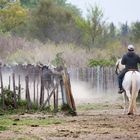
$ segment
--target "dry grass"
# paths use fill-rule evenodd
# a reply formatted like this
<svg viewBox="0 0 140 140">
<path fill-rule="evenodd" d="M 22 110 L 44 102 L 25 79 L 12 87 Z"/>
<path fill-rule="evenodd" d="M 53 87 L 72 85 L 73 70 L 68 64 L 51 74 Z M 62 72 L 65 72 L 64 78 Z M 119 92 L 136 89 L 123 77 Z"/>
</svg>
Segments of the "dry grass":
<svg viewBox="0 0 140 140">
<path fill-rule="evenodd" d="M 46 44 L 42 44 L 42 43 L 37 41 L 37 40 L 32 41 L 28 41 L 22 38 L 13 37 L 9 36 L 4 37 L 0 36 L 0 58 L 3 63 L 37 63 L 39 62 L 47 64 L 52 62 L 51 61 L 55 59 L 57 53 L 62 53 L 62 56 L 68 67 L 83 67 L 87 66 L 89 59 L 107 59 L 109 60 L 113 58 L 116 58 L 123 55 L 124 52 L 126 52 L 127 48 L 122 46 L 120 42 L 119 41 L 115 41 L 111 43 L 109 43 L 105 46 L 101 47 L 104 49 L 96 48 L 94 48 L 89 51 L 74 44 L 66 44 L 62 43 L 57 45 L 51 42 L 47 42 Z M 139 51 L 140 53 L 140 49 L 137 47 L 138 53 Z M 138 44 L 135 45 L 138 46 L 140 45 Z"/>
</svg>

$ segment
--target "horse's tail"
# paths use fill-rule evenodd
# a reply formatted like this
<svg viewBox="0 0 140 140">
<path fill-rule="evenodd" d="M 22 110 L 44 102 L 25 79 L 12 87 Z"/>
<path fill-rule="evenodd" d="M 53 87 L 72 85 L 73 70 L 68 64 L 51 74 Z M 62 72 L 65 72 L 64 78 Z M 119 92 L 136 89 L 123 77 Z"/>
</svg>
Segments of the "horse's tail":
<svg viewBox="0 0 140 140">
<path fill-rule="evenodd" d="M 133 72 L 132 75 L 132 100 L 135 96 L 137 87 L 136 76 L 136 72 Z"/>
</svg>

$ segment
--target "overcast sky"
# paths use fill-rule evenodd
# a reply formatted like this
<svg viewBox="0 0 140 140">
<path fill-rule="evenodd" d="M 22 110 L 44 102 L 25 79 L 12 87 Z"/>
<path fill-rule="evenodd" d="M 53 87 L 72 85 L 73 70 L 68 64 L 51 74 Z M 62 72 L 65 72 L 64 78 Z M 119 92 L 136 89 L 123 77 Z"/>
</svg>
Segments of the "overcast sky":
<svg viewBox="0 0 140 140">
<path fill-rule="evenodd" d="M 67 0 L 68 3 L 73 3 L 71 4 L 78 6 L 76 7 L 80 8 L 84 16 L 88 15 L 87 14 L 86 12 L 88 7 L 91 7 L 88 5 L 90 5 L 94 6 L 95 4 L 99 6 L 103 11 L 104 15 L 104 19 L 107 19 L 108 22 L 113 22 L 117 25 L 119 25 L 121 23 L 125 23 L 127 20 L 128 24 L 129 24 L 136 21 L 140 21 L 140 0 Z"/>
</svg>

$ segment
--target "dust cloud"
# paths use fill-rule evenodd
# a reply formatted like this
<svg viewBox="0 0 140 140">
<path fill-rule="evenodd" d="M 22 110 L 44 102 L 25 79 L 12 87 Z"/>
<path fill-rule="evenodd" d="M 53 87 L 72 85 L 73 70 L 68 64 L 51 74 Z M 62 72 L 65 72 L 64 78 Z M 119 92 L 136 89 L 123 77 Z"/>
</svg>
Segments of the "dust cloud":
<svg viewBox="0 0 140 140">
<path fill-rule="evenodd" d="M 88 83 L 84 81 L 77 81 L 71 80 L 71 87 L 73 96 L 76 104 L 91 103 L 103 103 L 107 102 L 112 103 L 116 101 L 120 98 L 120 95 L 117 94 L 117 90 L 115 89 L 109 89 L 106 91 L 104 91 L 94 88 Z"/>
</svg>

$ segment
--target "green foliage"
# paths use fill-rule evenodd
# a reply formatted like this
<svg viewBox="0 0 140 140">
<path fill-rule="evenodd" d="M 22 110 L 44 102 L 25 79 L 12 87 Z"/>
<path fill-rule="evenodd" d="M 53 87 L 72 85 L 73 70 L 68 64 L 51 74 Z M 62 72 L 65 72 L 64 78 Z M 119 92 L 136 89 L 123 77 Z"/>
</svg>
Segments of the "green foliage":
<svg viewBox="0 0 140 140">
<path fill-rule="evenodd" d="M 114 24 L 112 22 L 109 26 L 109 36 L 112 38 L 114 38 L 116 33 L 116 29 Z"/>
<path fill-rule="evenodd" d="M 10 129 L 11 125 L 12 127 L 14 123 L 15 124 L 19 126 L 28 125 L 28 126 L 35 125 L 39 125 L 41 126 L 53 124 L 60 124 L 64 122 L 59 118 L 60 119 L 51 118 L 41 119 L 35 118 L 37 119 L 31 118 L 26 118 L 20 119 L 16 121 L 15 119 L 8 118 L 8 115 L 3 115 L 5 116 L 0 117 L 0 121 L 1 127 L 0 125 L 1 129 L 6 130 L 8 126 Z"/>
<path fill-rule="evenodd" d="M 53 59 L 51 63 L 55 66 L 64 66 L 64 59 L 62 58 L 63 52 L 59 52 L 61 53 L 57 53 L 55 58 L 54 61 Z"/>
<path fill-rule="evenodd" d="M 0 0 L 0 9 L 2 9 L 6 6 L 7 2 L 7 0 Z"/>
<path fill-rule="evenodd" d="M 68 11 L 69 9 L 69 13 L 70 12 L 77 17 L 81 17 L 81 15 L 80 8 L 79 10 L 76 6 L 69 3 L 70 4 L 66 4 L 65 7 Z"/>
<path fill-rule="evenodd" d="M 27 8 L 31 8 L 36 7 L 39 1 L 40 0 L 20 0 L 21 5 L 27 7 Z"/>
<path fill-rule="evenodd" d="M 0 126 L 0 132 L 3 131 L 7 130 L 8 128 L 4 126 Z"/>
<path fill-rule="evenodd" d="M 104 59 L 98 60 L 90 59 L 88 65 L 89 67 L 100 66 L 110 66 L 115 64 L 115 62 L 111 60 L 102 60 Z"/>
<path fill-rule="evenodd" d="M 82 39 L 82 43 L 87 47 L 89 47 L 89 44 L 91 44 L 91 36 L 90 32 L 91 28 L 89 23 L 84 19 L 80 17 L 76 17 L 75 20 L 78 27 L 81 31 L 82 36 L 81 34 Z"/>
<path fill-rule="evenodd" d="M 131 38 L 135 41 L 137 42 L 140 41 L 140 22 L 136 21 L 138 22 L 133 23 L 132 28 L 131 26 L 132 30 L 132 34 Z"/>
<path fill-rule="evenodd" d="M 54 0 L 56 3 L 63 6 L 66 5 L 66 0 Z"/>
<path fill-rule="evenodd" d="M 61 110 L 66 112 L 67 116 L 68 115 L 76 116 L 78 114 L 72 109 L 71 108 L 68 104 L 64 104 L 61 108 Z"/>
<path fill-rule="evenodd" d="M 90 43 L 94 44 L 96 37 L 97 37 L 102 34 L 103 28 L 104 23 L 105 25 L 105 21 L 103 21 L 103 14 L 102 9 L 100 9 L 96 4 L 95 6 L 90 8 L 88 11 L 88 21 L 87 21 L 89 24 L 90 28 L 89 32 L 91 37 L 91 41 L 93 41 Z"/>
<path fill-rule="evenodd" d="M 4 99 L 6 100 L 4 100 L 6 105 L 8 108 L 9 109 L 13 108 L 14 107 L 13 96 L 13 91 L 10 90 L 6 88 L 3 89 Z M 1 104 L 2 102 L 2 97 L 0 100 Z"/>
<path fill-rule="evenodd" d="M 77 25 L 82 32 L 82 39 L 84 44 L 88 49 L 92 48 L 95 42 L 98 37 L 102 37 L 101 36 L 103 33 L 104 27 L 105 29 L 104 24 L 105 22 L 103 20 L 103 13 L 101 9 L 97 6 L 93 6 L 95 7 L 90 7 L 90 9 L 88 11 L 88 16 L 86 21 L 85 19 L 78 17 L 76 17 L 76 21 Z"/>
<path fill-rule="evenodd" d="M 3 91 L 4 97 L 4 101 L 6 106 L 8 110 L 13 110 L 14 108 L 14 98 L 13 91 L 9 90 L 8 88 L 4 88 Z M 27 101 L 25 100 L 17 100 L 17 101 L 18 108 L 26 109 L 27 105 Z M 2 98 L 0 98 L 0 104 L 2 104 Z"/>
<path fill-rule="evenodd" d="M 21 3 L 15 2 L 13 3 L 6 3 L 6 7 L 2 9 L 0 9 L 0 28 L 2 32 L 8 32 L 15 28 L 16 27 L 21 25 L 24 24 L 27 16 L 27 10 L 21 7 L 20 4 Z"/>
<path fill-rule="evenodd" d="M 62 6 L 51 0 L 41 0 L 37 9 L 32 11 L 32 15 L 31 20 L 32 27 L 30 30 L 31 36 L 45 42 L 46 41 L 50 40 L 56 42 L 56 43 L 65 42 L 70 42 L 78 40 L 79 36 L 77 25 L 75 23 L 74 16 L 75 16 L 68 6 Z"/>
<path fill-rule="evenodd" d="M 129 28 L 127 22 L 126 23 L 121 25 L 121 35 L 123 36 L 127 36 L 129 32 Z"/>
<path fill-rule="evenodd" d="M 132 24 L 131 29 L 126 22 L 121 24 L 120 28 L 116 28 L 113 23 L 107 24 L 104 18 L 104 14 L 102 10 L 96 5 L 91 6 L 88 10 L 88 14 L 86 18 L 82 17 L 79 9 L 75 6 L 67 2 L 67 0 L 18 0 L 15 2 L 10 2 L 10 0 L 0 0 L 0 36 L 12 36 L 10 37 L 17 36 L 24 37 L 31 41 L 32 39 L 36 39 L 41 41 L 41 42 L 46 43 L 53 42 L 57 46 L 65 43 L 69 44 L 76 44 L 76 46 L 90 50 L 92 52 L 91 48 L 102 48 L 100 54 L 108 59 L 115 58 L 122 55 L 122 46 L 126 46 L 130 40 L 130 35 L 133 42 L 137 44 L 140 40 L 140 24 L 138 21 Z M 14 62 L 22 63 L 26 62 L 28 63 L 32 63 L 41 59 L 44 61 L 39 55 L 35 55 L 30 51 L 16 50 L 16 45 L 11 46 L 7 44 L 11 43 L 5 43 L 6 45 L 3 45 L 6 41 L 1 41 L 0 39 L 1 44 L 2 44 L 0 49 L 1 55 L 1 59 L 6 59 L 6 61 L 11 63 Z M 60 60 L 59 60 L 61 56 L 56 55 L 56 59 L 52 62 L 56 65 L 60 65 Z M 118 46 L 116 47 L 115 42 L 120 42 Z M 98 60 L 98 55 L 94 54 L 94 55 Z M 57 51 L 52 54 L 54 55 L 59 51 Z M 10 44 L 16 44 L 14 41 Z M 92 57 L 83 57 L 88 59 Z M 29 46 L 25 44 L 22 46 Z M 105 51 L 105 54 L 101 53 Z M 95 64 L 100 62 L 95 62 L 94 66 Z M 53 60 L 51 59 L 51 57 L 49 61 Z M 36 45 L 32 45 L 33 47 Z M 120 50 L 116 50 L 116 48 Z M 107 65 L 103 64 L 101 65 Z M 107 62 L 102 62 L 103 63 Z"/>
<path fill-rule="evenodd" d="M 18 106 L 21 107 L 26 107 L 27 105 L 27 101 L 25 100 L 21 100 L 17 102 Z"/>
</svg>

